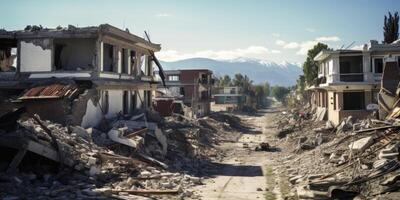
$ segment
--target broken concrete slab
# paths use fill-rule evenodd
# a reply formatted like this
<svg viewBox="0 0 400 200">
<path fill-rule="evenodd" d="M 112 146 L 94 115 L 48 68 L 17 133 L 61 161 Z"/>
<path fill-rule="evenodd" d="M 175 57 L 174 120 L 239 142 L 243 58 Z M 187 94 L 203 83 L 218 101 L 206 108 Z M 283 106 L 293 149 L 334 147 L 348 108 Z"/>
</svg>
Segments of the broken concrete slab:
<svg viewBox="0 0 400 200">
<path fill-rule="evenodd" d="M 368 136 L 368 137 L 363 138 L 353 142 L 349 144 L 349 149 L 355 152 L 361 152 L 365 150 L 367 148 L 372 144 L 374 140 L 372 136 Z"/>
</svg>

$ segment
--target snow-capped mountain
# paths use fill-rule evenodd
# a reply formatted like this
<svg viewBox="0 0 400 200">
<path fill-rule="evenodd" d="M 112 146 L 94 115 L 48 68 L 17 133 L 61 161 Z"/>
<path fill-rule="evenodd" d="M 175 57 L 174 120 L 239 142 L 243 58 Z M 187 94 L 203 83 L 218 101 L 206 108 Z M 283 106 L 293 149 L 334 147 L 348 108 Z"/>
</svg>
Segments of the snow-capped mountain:
<svg viewBox="0 0 400 200">
<path fill-rule="evenodd" d="M 243 58 L 239 58 L 231 60 L 216 60 L 205 58 L 191 58 L 182 60 L 169 62 L 161 61 L 161 63 L 165 70 L 188 69 L 198 69 L 203 68 L 212 70 L 216 76 L 221 76 L 226 74 L 232 76 L 237 73 L 249 76 L 251 80 L 255 83 L 262 83 L 266 81 L 273 85 L 290 86 L 295 85 L 297 79 L 300 74 L 302 74 L 302 70 L 298 64 L 291 63 L 287 62 L 277 63 L 269 61 L 255 59 Z"/>
</svg>

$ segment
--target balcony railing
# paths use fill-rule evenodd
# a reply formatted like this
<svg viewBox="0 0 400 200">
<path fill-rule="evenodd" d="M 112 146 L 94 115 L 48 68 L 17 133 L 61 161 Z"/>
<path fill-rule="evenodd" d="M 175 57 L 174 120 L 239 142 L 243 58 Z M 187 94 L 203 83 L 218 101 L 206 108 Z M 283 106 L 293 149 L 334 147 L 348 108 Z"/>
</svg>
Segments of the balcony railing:
<svg viewBox="0 0 400 200">
<path fill-rule="evenodd" d="M 340 74 L 340 81 L 343 82 L 363 82 L 364 80 L 364 74 L 362 73 L 348 73 L 344 74 Z"/>
</svg>

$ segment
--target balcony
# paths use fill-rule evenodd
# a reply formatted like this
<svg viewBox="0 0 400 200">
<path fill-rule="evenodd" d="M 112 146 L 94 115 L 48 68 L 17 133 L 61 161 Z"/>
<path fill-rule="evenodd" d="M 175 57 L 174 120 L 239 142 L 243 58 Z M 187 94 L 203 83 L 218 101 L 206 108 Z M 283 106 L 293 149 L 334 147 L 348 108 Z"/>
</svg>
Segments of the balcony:
<svg viewBox="0 0 400 200">
<path fill-rule="evenodd" d="M 347 73 L 343 74 L 340 74 L 340 81 L 343 82 L 363 82 L 364 80 L 364 74 L 362 73 Z"/>
</svg>

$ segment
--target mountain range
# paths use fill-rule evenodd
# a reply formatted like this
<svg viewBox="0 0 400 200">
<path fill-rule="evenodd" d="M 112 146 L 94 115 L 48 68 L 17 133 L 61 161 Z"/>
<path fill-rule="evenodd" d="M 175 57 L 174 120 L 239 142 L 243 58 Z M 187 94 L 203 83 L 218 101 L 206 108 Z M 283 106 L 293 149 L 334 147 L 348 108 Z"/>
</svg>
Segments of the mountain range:
<svg viewBox="0 0 400 200">
<path fill-rule="evenodd" d="M 207 69 L 212 70 L 215 76 L 219 77 L 224 75 L 228 75 L 232 77 L 236 74 L 239 73 L 246 75 L 256 84 L 259 83 L 263 83 L 267 80 L 271 85 L 290 86 L 295 85 L 299 75 L 302 74 L 302 70 L 298 64 L 291 63 L 285 62 L 281 63 L 271 62 L 263 60 L 243 58 L 240 58 L 232 60 L 215 60 L 207 58 L 191 58 L 182 60 L 166 62 L 167 61 L 161 61 L 162 66 L 166 70 L 189 69 Z"/>
</svg>

